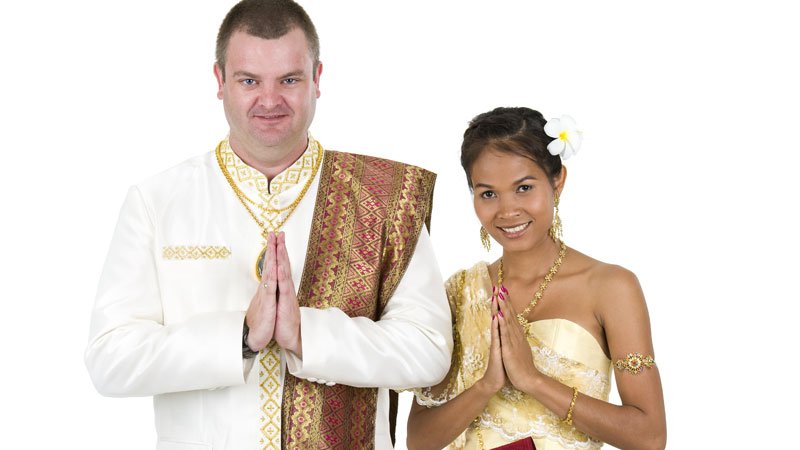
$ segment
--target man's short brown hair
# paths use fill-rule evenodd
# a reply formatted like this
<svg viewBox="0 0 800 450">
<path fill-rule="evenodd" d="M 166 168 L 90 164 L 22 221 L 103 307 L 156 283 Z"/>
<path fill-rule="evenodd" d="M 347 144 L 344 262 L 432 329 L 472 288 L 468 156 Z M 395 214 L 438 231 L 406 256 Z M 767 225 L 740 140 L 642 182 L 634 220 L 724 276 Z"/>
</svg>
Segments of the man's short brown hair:
<svg viewBox="0 0 800 450">
<path fill-rule="evenodd" d="M 216 43 L 216 60 L 224 80 L 225 72 L 226 51 L 231 36 L 237 31 L 243 31 L 250 35 L 266 39 L 276 39 L 285 35 L 295 28 L 301 29 L 305 35 L 313 62 L 314 74 L 319 63 L 320 45 L 315 26 L 303 8 L 292 0 L 242 0 L 229 11 L 222 23 L 219 30 Z"/>
</svg>

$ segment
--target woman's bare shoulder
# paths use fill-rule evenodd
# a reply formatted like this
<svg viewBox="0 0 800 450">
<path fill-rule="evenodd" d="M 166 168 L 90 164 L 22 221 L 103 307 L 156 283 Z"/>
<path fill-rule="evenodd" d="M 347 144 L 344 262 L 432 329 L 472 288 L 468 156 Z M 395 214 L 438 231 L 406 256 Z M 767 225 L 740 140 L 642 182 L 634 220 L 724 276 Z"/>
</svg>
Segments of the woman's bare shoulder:
<svg viewBox="0 0 800 450">
<path fill-rule="evenodd" d="M 571 248 L 571 256 L 574 263 L 571 271 L 582 279 L 582 285 L 598 300 L 603 303 L 623 299 L 642 298 L 641 288 L 637 277 L 633 272 L 619 265 L 600 261 Z"/>
</svg>

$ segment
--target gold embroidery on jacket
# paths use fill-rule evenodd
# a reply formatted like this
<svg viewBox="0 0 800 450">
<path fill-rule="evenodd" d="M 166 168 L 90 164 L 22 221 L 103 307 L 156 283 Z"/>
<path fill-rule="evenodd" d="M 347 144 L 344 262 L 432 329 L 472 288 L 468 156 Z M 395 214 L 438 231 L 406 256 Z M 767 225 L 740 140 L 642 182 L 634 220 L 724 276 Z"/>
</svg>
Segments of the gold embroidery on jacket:
<svg viewBox="0 0 800 450">
<path fill-rule="evenodd" d="M 231 251 L 225 246 L 164 246 L 162 250 L 162 257 L 166 260 L 177 260 L 226 259 L 231 255 Z"/>
</svg>

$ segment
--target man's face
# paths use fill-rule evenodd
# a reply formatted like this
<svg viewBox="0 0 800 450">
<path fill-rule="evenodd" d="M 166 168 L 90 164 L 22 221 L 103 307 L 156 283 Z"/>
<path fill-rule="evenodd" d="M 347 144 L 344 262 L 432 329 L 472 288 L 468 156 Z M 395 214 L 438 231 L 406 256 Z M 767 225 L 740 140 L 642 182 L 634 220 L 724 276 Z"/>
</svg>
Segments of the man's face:
<svg viewBox="0 0 800 450">
<path fill-rule="evenodd" d="M 306 145 L 307 131 L 314 117 L 316 101 L 320 94 L 319 88 L 320 64 L 315 71 L 303 30 L 296 28 L 278 39 L 263 39 L 238 30 L 232 35 L 227 46 L 224 80 L 218 66 L 215 70 L 219 87 L 218 98 L 222 99 L 227 120 L 230 126 L 230 139 L 233 146 L 252 153 L 259 153 L 266 150 L 275 153 L 274 157 L 282 157 Z"/>
</svg>

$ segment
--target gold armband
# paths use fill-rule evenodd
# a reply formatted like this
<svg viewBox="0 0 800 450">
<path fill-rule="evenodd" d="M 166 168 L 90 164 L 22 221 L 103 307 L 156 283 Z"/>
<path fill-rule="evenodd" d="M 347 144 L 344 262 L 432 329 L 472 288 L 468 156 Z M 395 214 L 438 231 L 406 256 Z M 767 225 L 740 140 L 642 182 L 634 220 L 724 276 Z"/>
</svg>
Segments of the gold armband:
<svg viewBox="0 0 800 450">
<path fill-rule="evenodd" d="M 627 371 L 632 374 L 638 374 L 645 368 L 652 368 L 655 364 L 653 357 L 649 355 L 645 356 L 640 353 L 636 352 L 634 353 L 629 353 L 625 359 L 618 360 L 613 364 L 618 370 Z"/>
</svg>

